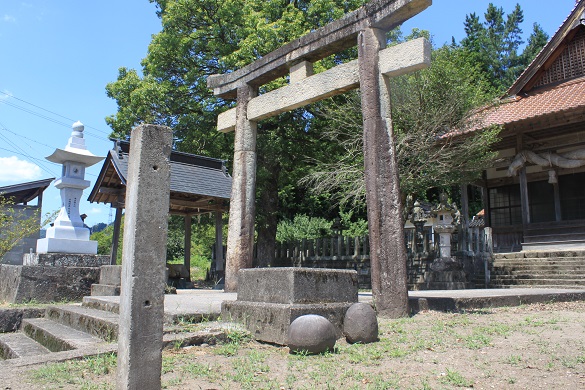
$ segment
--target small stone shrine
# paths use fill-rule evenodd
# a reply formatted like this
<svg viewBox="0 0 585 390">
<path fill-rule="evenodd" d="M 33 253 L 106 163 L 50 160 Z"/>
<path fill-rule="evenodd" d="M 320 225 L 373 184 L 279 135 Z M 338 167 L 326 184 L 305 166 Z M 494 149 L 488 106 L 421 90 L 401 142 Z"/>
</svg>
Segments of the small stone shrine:
<svg viewBox="0 0 585 390">
<path fill-rule="evenodd" d="M 352 270 L 315 269 L 310 268 L 286 267 L 282 268 L 261 268 L 241 269 L 238 274 L 238 297 L 236 301 L 223 301 L 222 306 L 222 318 L 243 323 L 256 340 L 282 345 L 287 345 L 287 335 L 290 324 L 297 318 L 304 315 L 313 314 L 323 316 L 335 326 L 337 338 L 342 337 L 344 315 L 349 307 L 358 300 L 358 285 L 357 272 Z"/>
<path fill-rule="evenodd" d="M 437 222 L 433 226 L 433 231 L 439 235 L 439 253 L 430 266 L 430 270 L 425 275 L 426 289 L 464 289 L 468 287 L 467 278 L 461 262 L 451 255 L 451 241 L 453 233 L 457 230 L 457 226 L 459 223 L 460 214 L 455 204 L 449 205 L 446 193 L 441 193 L 439 204 L 431 210 L 431 214 L 434 215 Z"/>
</svg>

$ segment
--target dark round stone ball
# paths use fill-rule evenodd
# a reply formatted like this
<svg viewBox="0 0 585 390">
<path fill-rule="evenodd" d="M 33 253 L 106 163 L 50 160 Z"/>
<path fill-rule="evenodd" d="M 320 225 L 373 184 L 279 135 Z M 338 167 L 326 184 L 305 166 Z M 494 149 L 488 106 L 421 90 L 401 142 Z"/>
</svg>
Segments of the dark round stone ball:
<svg viewBox="0 0 585 390">
<path fill-rule="evenodd" d="M 336 342 L 336 329 L 332 323 L 322 316 L 310 314 L 301 316 L 295 319 L 290 325 L 288 331 L 288 345 L 291 353 L 301 353 L 305 352 L 313 354 L 324 352 L 328 350 L 333 350 Z"/>
<path fill-rule="evenodd" d="M 344 318 L 344 329 L 343 329 L 347 342 L 352 343 L 370 343 L 378 340 L 378 326 L 377 315 L 369 303 L 354 303 L 347 311 Z"/>
</svg>

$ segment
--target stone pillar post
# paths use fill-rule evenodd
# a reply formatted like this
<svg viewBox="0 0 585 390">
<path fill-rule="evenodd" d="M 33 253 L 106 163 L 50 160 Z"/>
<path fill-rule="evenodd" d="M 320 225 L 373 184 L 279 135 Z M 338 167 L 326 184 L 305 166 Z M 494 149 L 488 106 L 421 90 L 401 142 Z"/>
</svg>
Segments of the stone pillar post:
<svg viewBox="0 0 585 390">
<path fill-rule="evenodd" d="M 364 152 L 367 207 L 369 226 L 371 273 L 373 295 L 378 312 L 382 315 L 392 317 L 408 316 L 408 299 L 406 253 L 404 242 L 404 236 L 400 190 L 390 110 L 389 79 L 381 75 L 379 68 L 379 50 L 385 46 L 387 36 L 383 30 L 368 28 L 358 34 L 358 47 L 361 100 L 363 116 Z"/>
<path fill-rule="evenodd" d="M 172 131 L 167 126 L 142 125 L 132 130 L 126 197 L 126 208 L 122 271 L 118 344 L 118 370 L 117 389 L 161 389 L 161 384 L 163 323 L 164 313 L 165 262 L 168 222 L 170 183 L 170 157 L 172 138 Z"/>
<path fill-rule="evenodd" d="M 234 148 L 233 175 L 228 233 L 225 281 L 225 292 L 233 292 L 237 291 L 237 274 L 240 269 L 252 267 L 254 235 L 255 207 L 255 189 L 257 152 L 256 148 L 257 126 L 256 122 L 247 119 L 247 110 L 249 101 L 257 95 L 257 88 L 248 85 L 237 89 L 237 103 Z"/>
</svg>

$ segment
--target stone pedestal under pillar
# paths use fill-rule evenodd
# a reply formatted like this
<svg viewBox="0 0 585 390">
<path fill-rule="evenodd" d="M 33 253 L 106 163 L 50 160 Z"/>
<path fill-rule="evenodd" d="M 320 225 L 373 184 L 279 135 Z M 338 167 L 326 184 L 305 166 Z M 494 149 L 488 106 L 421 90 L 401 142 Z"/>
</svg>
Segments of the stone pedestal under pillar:
<svg viewBox="0 0 585 390">
<path fill-rule="evenodd" d="M 313 268 L 257 268 L 240 270 L 238 274 L 238 301 L 223 301 L 222 306 L 222 318 L 243 323 L 256 340 L 283 345 L 287 345 L 287 334 L 289 325 L 298 317 L 309 314 L 316 314 L 327 318 L 336 328 L 338 337 L 342 337 L 343 321 L 347 309 L 358 300 L 358 286 L 357 271 L 350 270 L 315 269 Z"/>
</svg>

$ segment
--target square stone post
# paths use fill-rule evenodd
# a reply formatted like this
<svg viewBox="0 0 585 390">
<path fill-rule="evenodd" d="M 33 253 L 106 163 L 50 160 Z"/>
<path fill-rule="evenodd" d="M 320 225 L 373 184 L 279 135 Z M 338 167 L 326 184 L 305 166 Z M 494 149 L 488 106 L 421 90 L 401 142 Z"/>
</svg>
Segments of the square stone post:
<svg viewBox="0 0 585 390">
<path fill-rule="evenodd" d="M 254 236 L 257 147 L 256 139 L 257 135 L 257 123 L 247 119 L 248 102 L 257 95 L 257 88 L 247 85 L 237 89 L 237 99 L 236 122 L 234 146 L 233 176 L 228 231 L 225 279 L 225 292 L 233 292 L 237 291 L 237 274 L 240 269 L 252 267 Z"/>
<path fill-rule="evenodd" d="M 161 389 L 163 321 L 164 313 L 165 261 L 168 222 L 170 183 L 170 157 L 172 138 L 172 130 L 166 126 L 141 125 L 132 130 L 126 197 L 126 208 L 122 270 L 118 346 L 118 368 L 117 389 Z"/>
<path fill-rule="evenodd" d="M 406 251 L 404 239 L 401 198 L 391 118 L 391 109 L 389 79 L 380 73 L 379 64 L 379 51 L 385 47 L 386 41 L 385 31 L 373 28 L 367 28 L 358 34 L 358 50 L 363 126 L 366 194 L 369 228 L 371 273 L 373 296 L 378 314 L 394 318 L 408 315 L 408 300 Z"/>
</svg>

